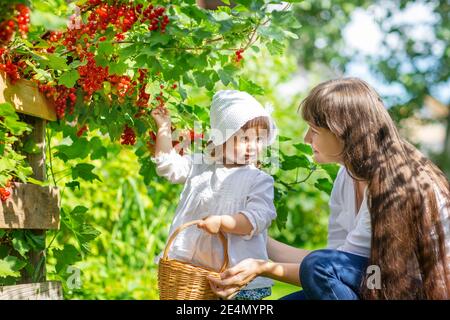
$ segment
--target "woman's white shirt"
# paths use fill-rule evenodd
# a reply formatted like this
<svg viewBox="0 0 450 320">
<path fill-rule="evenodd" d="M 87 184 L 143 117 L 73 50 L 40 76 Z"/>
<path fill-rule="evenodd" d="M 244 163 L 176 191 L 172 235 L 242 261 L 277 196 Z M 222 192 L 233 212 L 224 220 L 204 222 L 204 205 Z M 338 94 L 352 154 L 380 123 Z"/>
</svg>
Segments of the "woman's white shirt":
<svg viewBox="0 0 450 320">
<path fill-rule="evenodd" d="M 366 257 L 370 257 L 371 239 L 371 222 L 370 215 L 367 204 L 367 186 L 364 192 L 364 198 L 358 211 L 356 207 L 354 183 L 352 178 L 348 173 L 345 167 L 341 167 L 335 180 L 331 194 L 329 203 L 331 214 L 330 212 L 328 235 L 328 248 L 347 252 Z M 447 252 L 450 252 L 450 237 L 449 212 L 445 208 L 445 200 L 435 187 L 436 197 L 446 237 Z"/>
</svg>

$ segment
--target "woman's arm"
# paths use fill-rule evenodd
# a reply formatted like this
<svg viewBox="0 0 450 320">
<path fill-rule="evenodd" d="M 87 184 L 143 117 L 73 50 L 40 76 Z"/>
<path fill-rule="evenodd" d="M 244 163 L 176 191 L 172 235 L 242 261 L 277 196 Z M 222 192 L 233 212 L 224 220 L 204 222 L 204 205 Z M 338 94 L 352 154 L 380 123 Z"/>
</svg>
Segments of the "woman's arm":
<svg viewBox="0 0 450 320">
<path fill-rule="evenodd" d="M 250 258 L 242 261 L 233 267 L 220 274 L 221 279 L 217 279 L 208 277 L 213 291 L 220 297 L 229 298 L 235 293 L 239 291 L 246 284 L 258 276 L 263 276 L 267 277 L 295 285 L 300 286 L 299 268 L 301 264 L 297 263 L 281 263 L 255 259 Z"/>
<path fill-rule="evenodd" d="M 274 261 L 269 261 L 254 259 L 245 259 L 233 267 L 220 274 L 221 279 L 209 278 L 212 290 L 218 295 L 225 298 L 232 296 L 235 293 L 244 285 L 253 279 L 258 276 L 263 276 L 295 285 L 301 286 L 300 279 L 300 266 L 303 260 L 311 251 L 302 249 L 295 248 L 270 238 L 269 237 L 267 245 L 268 255 Z"/>
<path fill-rule="evenodd" d="M 310 250 L 301 249 L 290 246 L 281 242 L 275 240 L 269 237 L 267 243 L 267 250 L 269 258 L 274 261 L 281 263 L 292 263 L 300 265 L 303 260 L 303 258 L 311 252 Z"/>
</svg>

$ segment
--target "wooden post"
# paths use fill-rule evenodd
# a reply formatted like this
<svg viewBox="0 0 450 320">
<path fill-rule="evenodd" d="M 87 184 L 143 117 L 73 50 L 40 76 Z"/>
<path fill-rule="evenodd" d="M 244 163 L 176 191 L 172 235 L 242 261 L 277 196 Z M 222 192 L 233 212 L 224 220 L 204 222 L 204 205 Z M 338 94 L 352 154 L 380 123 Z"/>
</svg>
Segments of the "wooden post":
<svg viewBox="0 0 450 320">
<path fill-rule="evenodd" d="M 39 91 L 35 83 L 28 80 L 20 80 L 13 86 L 5 75 L 0 71 L 0 102 L 10 102 L 21 115 L 22 120 L 32 126 L 33 130 L 25 139 L 25 143 L 29 138 L 34 141 L 39 150 L 37 154 L 27 154 L 27 160 L 33 171 L 33 178 L 42 181 L 46 181 L 45 143 L 46 129 L 46 120 L 52 121 L 56 120 L 56 113 L 54 107 Z M 11 198 L 0 206 L 0 228 L 7 229 L 30 229 L 35 234 L 45 236 L 45 229 L 59 229 L 59 190 L 55 187 L 43 187 L 32 185 L 17 184 L 17 189 L 13 191 Z M 37 270 L 35 278 L 25 270 L 21 270 L 21 284 L 17 285 L 0 287 L 0 299 L 62 299 L 62 290 L 61 283 L 56 281 L 46 282 L 45 257 L 45 250 L 38 252 L 29 252 L 28 257 L 30 262 Z"/>
<path fill-rule="evenodd" d="M 46 120 L 45 120 L 30 116 L 24 116 L 26 123 L 30 124 L 33 128 L 33 130 L 29 136 L 25 138 L 25 141 L 29 139 L 33 139 L 40 151 L 39 153 L 27 155 L 27 159 L 33 170 L 33 178 L 37 180 L 44 181 L 46 180 L 45 151 L 45 137 L 46 133 L 45 129 L 46 125 Z M 36 268 L 40 268 L 37 275 L 36 282 L 46 281 L 45 256 L 45 251 L 36 252 L 32 250 L 29 254 L 29 258 L 32 265 Z M 22 275 L 22 279 L 21 283 L 28 283 L 32 282 L 32 275 L 25 272 Z M 39 236 L 45 235 L 45 230 L 33 230 L 32 232 Z M 40 262 L 42 258 L 44 262 Z"/>
</svg>

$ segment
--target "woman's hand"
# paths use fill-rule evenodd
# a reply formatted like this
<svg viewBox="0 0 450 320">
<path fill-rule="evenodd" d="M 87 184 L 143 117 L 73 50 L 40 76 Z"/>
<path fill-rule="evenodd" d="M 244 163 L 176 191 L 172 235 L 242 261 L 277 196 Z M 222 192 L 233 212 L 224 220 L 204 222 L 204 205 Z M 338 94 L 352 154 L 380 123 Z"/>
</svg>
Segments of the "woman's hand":
<svg viewBox="0 0 450 320">
<path fill-rule="evenodd" d="M 222 217 L 219 215 L 213 215 L 203 219 L 199 224 L 198 222 L 197 227 L 206 231 L 209 233 L 213 234 L 217 234 L 220 230 L 222 225 Z"/>
<path fill-rule="evenodd" d="M 159 128 L 163 127 L 167 127 L 170 128 L 171 126 L 171 121 L 170 114 L 167 108 L 163 107 L 164 106 L 161 106 L 157 107 L 151 111 L 151 114 L 155 121 L 158 127 Z"/>
<path fill-rule="evenodd" d="M 211 290 L 220 297 L 230 299 L 238 293 L 240 289 L 256 277 L 262 274 L 267 261 L 249 258 L 242 261 L 233 267 L 227 270 L 220 274 L 221 279 L 211 278 L 213 277 L 207 277 L 210 282 Z"/>
</svg>

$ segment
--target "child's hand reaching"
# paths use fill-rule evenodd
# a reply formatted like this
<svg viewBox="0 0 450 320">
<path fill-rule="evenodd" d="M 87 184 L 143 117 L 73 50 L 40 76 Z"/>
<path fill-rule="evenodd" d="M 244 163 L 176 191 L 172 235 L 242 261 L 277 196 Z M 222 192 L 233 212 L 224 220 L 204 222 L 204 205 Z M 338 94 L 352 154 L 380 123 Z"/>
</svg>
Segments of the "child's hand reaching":
<svg viewBox="0 0 450 320">
<path fill-rule="evenodd" d="M 209 233 L 213 234 L 217 234 L 220 230 L 222 225 L 222 216 L 218 215 L 214 215 L 207 217 L 197 224 L 197 227 L 206 231 Z"/>
<path fill-rule="evenodd" d="M 171 125 L 171 121 L 170 114 L 167 108 L 163 107 L 164 106 L 160 106 L 158 107 L 157 107 L 151 111 L 151 114 L 155 121 L 159 129 L 160 127 L 166 126 L 170 127 Z"/>
</svg>

